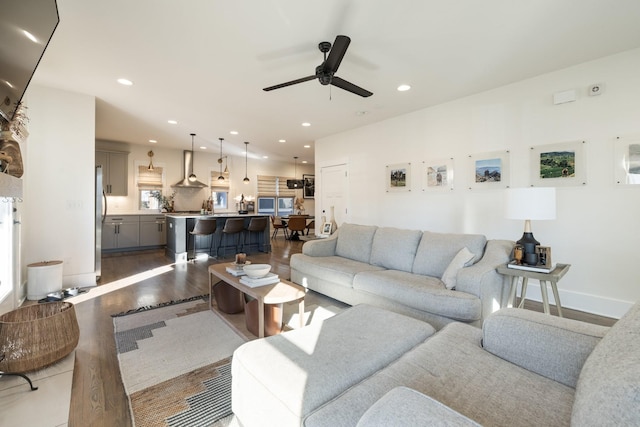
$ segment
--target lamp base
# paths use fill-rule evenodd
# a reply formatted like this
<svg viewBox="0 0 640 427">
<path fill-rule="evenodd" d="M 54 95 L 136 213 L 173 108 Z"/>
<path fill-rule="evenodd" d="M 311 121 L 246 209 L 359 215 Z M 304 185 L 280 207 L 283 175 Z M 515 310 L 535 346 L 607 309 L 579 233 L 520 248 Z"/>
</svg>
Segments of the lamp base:
<svg viewBox="0 0 640 427">
<path fill-rule="evenodd" d="M 535 247 L 541 244 L 533 236 L 532 232 L 524 232 L 522 238 L 515 243 L 524 246 L 524 262 L 529 265 L 537 265 L 538 261 L 538 256 L 536 252 Z"/>
</svg>

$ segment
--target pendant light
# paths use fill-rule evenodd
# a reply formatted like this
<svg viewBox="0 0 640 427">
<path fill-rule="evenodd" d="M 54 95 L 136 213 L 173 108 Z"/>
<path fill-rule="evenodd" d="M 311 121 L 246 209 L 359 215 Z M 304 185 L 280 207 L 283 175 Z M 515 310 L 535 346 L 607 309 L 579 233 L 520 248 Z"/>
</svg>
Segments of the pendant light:
<svg viewBox="0 0 640 427">
<path fill-rule="evenodd" d="M 188 178 L 190 182 L 195 182 L 197 179 L 196 175 L 194 174 L 193 167 L 194 147 L 194 138 L 196 134 L 195 133 L 191 133 L 192 141 L 191 160 L 191 173 Z"/>
<path fill-rule="evenodd" d="M 243 180 L 244 184 L 249 184 L 250 180 L 247 175 L 247 166 L 248 146 L 249 142 L 246 141 L 244 142 L 245 146 L 245 177 Z"/>
<path fill-rule="evenodd" d="M 216 179 L 220 182 L 224 182 L 225 179 L 223 175 L 222 168 L 222 158 L 223 160 L 222 151 L 222 143 L 224 139 L 225 138 L 219 138 L 220 142 L 220 157 L 218 160 L 218 161 L 220 168 L 220 173 L 218 178 Z"/>
<path fill-rule="evenodd" d="M 147 153 L 150 159 L 150 162 L 148 168 L 149 171 L 154 171 L 154 167 L 152 162 L 152 158 L 154 155 L 153 150 L 152 152 L 151 150 Z"/>
</svg>

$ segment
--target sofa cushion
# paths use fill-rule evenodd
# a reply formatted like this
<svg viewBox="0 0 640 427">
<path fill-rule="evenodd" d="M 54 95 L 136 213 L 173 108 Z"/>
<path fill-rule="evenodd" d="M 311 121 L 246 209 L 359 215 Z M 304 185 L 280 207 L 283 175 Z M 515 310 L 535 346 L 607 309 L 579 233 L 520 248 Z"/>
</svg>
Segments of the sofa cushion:
<svg viewBox="0 0 640 427">
<path fill-rule="evenodd" d="M 473 263 L 477 262 L 483 255 L 486 242 L 486 237 L 482 235 L 443 233 L 436 233 L 425 231 L 418 247 L 413 265 L 413 273 L 441 278 L 448 266 L 456 255 L 462 248 L 467 247 L 474 255 Z"/>
<path fill-rule="evenodd" d="M 305 427 L 327 427 L 355 425 L 370 406 L 395 387 L 405 386 L 431 397 L 463 415 L 483 425 L 492 426 L 569 426 L 574 393 L 573 389 L 505 361 L 480 348 L 481 330 L 472 326 L 456 322 L 448 325 L 424 342 L 384 369 L 371 376 L 321 408 L 306 419 Z"/>
<path fill-rule="evenodd" d="M 341 286 L 352 288 L 354 278 L 357 273 L 364 271 L 378 271 L 385 270 L 381 267 L 375 266 L 362 262 L 337 256 L 321 257 L 314 257 L 301 254 L 297 254 L 291 258 L 290 263 L 291 269 L 302 271 L 305 275 L 317 277 Z"/>
<path fill-rule="evenodd" d="M 378 427 L 401 426 L 424 427 L 480 427 L 480 425 L 430 397 L 406 387 L 397 387 L 386 394 L 372 406 L 368 410 L 359 421 L 356 427 Z"/>
<path fill-rule="evenodd" d="M 572 426 L 623 426 L 640 425 L 640 303 L 637 303 L 614 325 L 595 348 L 587 359 L 579 376 L 573 409 Z"/>
<path fill-rule="evenodd" d="M 370 262 L 372 242 L 377 228 L 376 226 L 367 226 L 344 223 L 338 230 L 338 239 L 336 245 L 336 255 L 342 257 L 366 263 Z"/>
<path fill-rule="evenodd" d="M 405 230 L 387 227 L 381 227 L 376 230 L 371 251 L 371 264 L 383 267 L 389 269 L 411 272 L 417 248 L 423 233 L 417 230 Z"/>
<path fill-rule="evenodd" d="M 470 265 L 475 255 L 469 251 L 465 246 L 459 251 L 446 269 L 442 276 L 442 281 L 447 289 L 455 289 L 457 282 L 457 275 L 460 269 L 466 266 Z"/>
<path fill-rule="evenodd" d="M 353 282 L 353 288 L 359 291 L 371 293 L 402 304 L 415 309 L 444 316 L 452 319 L 470 322 L 481 318 L 481 300 L 473 295 L 446 289 L 444 285 L 440 279 L 394 270 L 382 270 L 380 271 L 364 271 L 355 275 Z"/>
<path fill-rule="evenodd" d="M 232 399 L 233 411 L 243 425 L 268 426 L 299 426 L 305 417 L 320 406 L 384 367 L 436 332 L 428 323 L 381 309 L 365 305 L 359 305 L 348 309 L 320 323 L 243 344 L 234 352 L 232 364 Z"/>
</svg>

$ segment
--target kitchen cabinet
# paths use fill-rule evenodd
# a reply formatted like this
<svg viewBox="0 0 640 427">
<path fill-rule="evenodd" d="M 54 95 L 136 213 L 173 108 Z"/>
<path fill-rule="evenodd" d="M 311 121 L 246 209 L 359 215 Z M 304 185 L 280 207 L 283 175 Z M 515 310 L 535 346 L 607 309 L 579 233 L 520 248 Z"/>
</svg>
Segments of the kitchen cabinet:
<svg viewBox="0 0 640 427">
<path fill-rule="evenodd" d="M 140 246 L 139 232 L 140 226 L 138 215 L 107 215 L 102 230 L 102 250 L 133 248 Z"/>
<path fill-rule="evenodd" d="M 150 246 L 161 246 L 166 244 L 166 220 L 164 215 L 142 215 L 139 217 L 140 235 L 140 239 L 139 246 L 143 247 Z"/>
<path fill-rule="evenodd" d="M 111 196 L 126 196 L 128 193 L 128 153 L 120 152 L 96 151 L 95 156 L 96 166 L 101 164 L 103 172 L 103 188 L 106 195 Z"/>
</svg>

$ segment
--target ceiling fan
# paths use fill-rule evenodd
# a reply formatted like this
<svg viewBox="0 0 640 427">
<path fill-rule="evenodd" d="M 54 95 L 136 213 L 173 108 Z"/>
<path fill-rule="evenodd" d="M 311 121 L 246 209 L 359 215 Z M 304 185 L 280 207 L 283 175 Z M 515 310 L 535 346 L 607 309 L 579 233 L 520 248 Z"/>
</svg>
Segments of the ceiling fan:
<svg viewBox="0 0 640 427">
<path fill-rule="evenodd" d="M 324 55 L 324 62 L 315 68 L 315 74 L 295 80 L 265 88 L 262 90 L 269 91 L 312 80 L 317 78 L 322 85 L 332 85 L 360 96 L 365 97 L 370 97 L 373 93 L 347 81 L 335 75 L 350 43 L 351 39 L 343 35 L 337 35 L 332 48 L 331 43 L 326 41 L 319 43 L 318 48 Z M 327 51 L 329 54 L 327 58 Z"/>
</svg>

